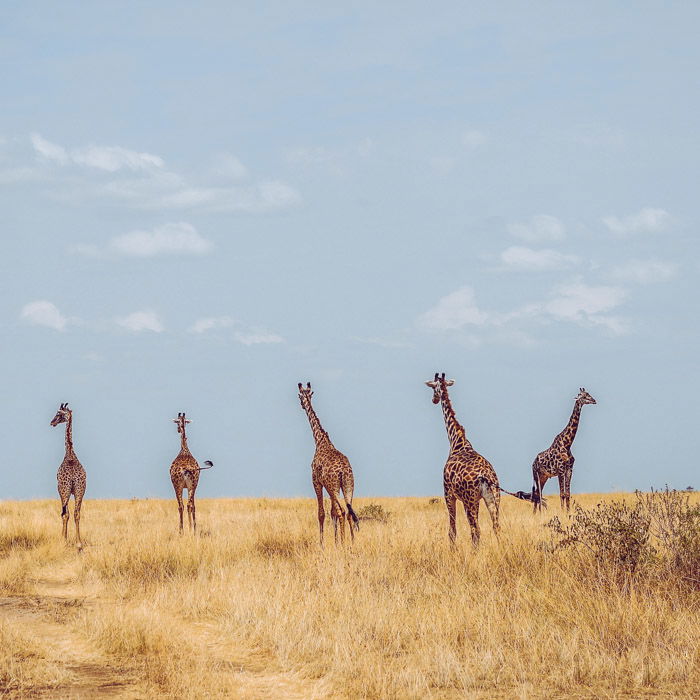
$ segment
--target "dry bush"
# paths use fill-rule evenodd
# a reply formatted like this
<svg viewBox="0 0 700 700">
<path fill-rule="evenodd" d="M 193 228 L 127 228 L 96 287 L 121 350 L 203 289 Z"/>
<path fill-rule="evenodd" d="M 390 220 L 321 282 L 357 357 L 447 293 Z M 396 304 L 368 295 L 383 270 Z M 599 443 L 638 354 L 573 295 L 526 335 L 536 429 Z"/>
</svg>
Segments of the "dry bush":
<svg viewBox="0 0 700 700">
<path fill-rule="evenodd" d="M 579 552 L 584 549 L 584 562 L 595 567 L 597 575 L 609 582 L 620 584 L 626 589 L 631 583 L 662 579 L 666 586 L 687 585 L 700 589 L 700 505 L 691 505 L 688 493 L 666 489 L 662 491 L 636 492 L 634 502 L 616 501 L 601 503 L 588 510 L 575 503 L 574 513 L 565 526 L 557 515 L 547 524 L 555 536 L 554 550 L 572 548 Z"/>
<path fill-rule="evenodd" d="M 384 523 L 388 522 L 391 514 L 385 510 L 381 504 L 374 503 L 370 503 L 359 509 L 357 513 L 358 518 L 362 521 L 374 521 Z"/>
</svg>

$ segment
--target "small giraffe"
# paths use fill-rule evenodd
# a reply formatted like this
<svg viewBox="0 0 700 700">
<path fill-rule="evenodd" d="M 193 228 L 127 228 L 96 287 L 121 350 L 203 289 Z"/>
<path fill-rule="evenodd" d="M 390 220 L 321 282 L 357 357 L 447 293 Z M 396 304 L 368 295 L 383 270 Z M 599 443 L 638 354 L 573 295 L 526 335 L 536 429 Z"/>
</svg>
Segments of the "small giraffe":
<svg viewBox="0 0 700 700">
<path fill-rule="evenodd" d="M 532 466 L 534 489 L 538 498 L 534 502 L 534 511 L 541 508 L 543 487 L 548 479 L 557 476 L 559 481 L 560 499 L 562 508 L 570 509 L 570 486 L 574 462 L 574 458 L 571 452 L 571 447 L 578 428 L 582 406 L 586 404 L 596 404 L 596 400 L 583 388 L 580 388 L 580 392 L 575 398 L 574 408 L 568 423 L 564 430 L 556 436 L 551 446 L 546 450 L 538 454 Z"/>
<path fill-rule="evenodd" d="M 443 481 L 445 499 L 449 517 L 449 540 L 454 544 L 456 537 L 456 500 L 462 501 L 470 526 L 473 545 L 477 547 L 480 537 L 480 530 L 478 520 L 480 500 L 484 499 L 492 521 L 494 531 L 497 535 L 499 531 L 499 518 L 500 490 L 498 478 L 491 464 L 482 456 L 476 452 L 467 438 L 463 427 L 457 420 L 448 393 L 448 387 L 454 384 L 454 380 L 446 380 L 444 372 L 440 377 L 437 372 L 433 380 L 426 382 L 427 386 L 433 389 L 433 404 L 441 403 L 450 446 L 450 451 L 444 468 Z"/>
<path fill-rule="evenodd" d="M 213 464 L 209 459 L 203 463 L 208 466 L 200 468 L 197 461 L 190 452 L 187 444 L 186 429 L 186 424 L 191 423 L 182 411 L 174 421 L 177 425 L 177 430 L 181 437 L 181 450 L 173 462 L 170 469 L 170 476 L 178 503 L 179 515 L 179 532 L 183 533 L 183 489 L 188 489 L 188 499 L 187 506 L 189 529 L 196 533 L 195 492 L 198 484 L 200 470 L 212 468 Z"/>
<path fill-rule="evenodd" d="M 74 452 L 72 436 L 72 412 L 67 403 L 62 403 L 50 424 L 53 428 L 61 423 L 66 423 L 65 440 L 65 455 L 57 473 L 58 490 L 62 507 L 62 533 L 65 540 L 67 540 L 68 521 L 70 516 L 68 506 L 71 493 L 74 497 L 74 519 L 76 531 L 77 544 L 79 551 L 83 546 L 79 528 L 81 507 L 86 487 L 86 473 Z"/>
<path fill-rule="evenodd" d="M 298 383 L 300 403 L 308 418 L 316 446 L 314 457 L 312 463 L 312 481 L 318 504 L 318 516 L 321 547 L 323 544 L 323 534 L 325 514 L 323 499 L 323 488 L 328 492 L 331 502 L 331 517 L 333 521 L 335 541 L 337 545 L 339 526 L 341 542 L 344 542 L 345 513 L 340 501 L 341 490 L 348 513 L 348 521 L 351 537 L 354 541 L 354 530 L 359 528 L 359 520 L 352 507 L 354 480 L 352 468 L 347 457 L 335 448 L 330 439 L 327 432 L 323 429 L 311 403 L 313 392 L 309 381 L 305 387 Z"/>
</svg>

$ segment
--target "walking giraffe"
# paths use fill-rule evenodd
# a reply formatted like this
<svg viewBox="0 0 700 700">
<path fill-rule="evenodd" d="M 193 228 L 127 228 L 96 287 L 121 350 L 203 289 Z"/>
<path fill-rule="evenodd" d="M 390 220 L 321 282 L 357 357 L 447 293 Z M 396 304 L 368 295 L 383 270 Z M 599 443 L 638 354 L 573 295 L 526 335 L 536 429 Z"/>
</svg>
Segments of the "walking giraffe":
<svg viewBox="0 0 700 700">
<path fill-rule="evenodd" d="M 179 515 L 179 532 L 183 533 L 183 491 L 186 487 L 188 493 L 187 510 L 189 527 L 191 531 L 196 532 L 195 492 L 198 484 L 200 470 L 212 468 L 213 464 L 209 459 L 203 463 L 208 466 L 200 468 L 197 461 L 189 451 L 186 434 L 186 424 L 191 423 L 182 411 L 174 421 L 177 425 L 177 430 L 181 437 L 181 450 L 173 462 L 170 469 L 170 476 L 178 503 Z"/>
<path fill-rule="evenodd" d="M 475 450 L 467 438 L 463 427 L 457 420 L 448 393 L 448 387 L 454 384 L 454 380 L 446 380 L 444 372 L 440 377 L 437 372 L 433 380 L 426 382 L 427 386 L 433 389 L 433 404 L 441 403 L 450 447 L 450 451 L 444 469 L 443 478 L 444 494 L 449 517 L 449 537 L 453 544 L 456 538 L 456 500 L 462 501 L 471 530 L 472 541 L 475 546 L 479 544 L 480 534 L 478 519 L 480 500 L 484 499 L 492 521 L 494 532 L 498 535 L 499 527 L 500 488 L 497 475 L 491 464 Z"/>
<path fill-rule="evenodd" d="M 556 436 L 551 446 L 546 450 L 538 454 L 533 463 L 532 467 L 535 491 L 538 497 L 534 504 L 533 512 L 541 508 L 543 487 L 548 479 L 557 476 L 559 481 L 560 499 L 562 508 L 570 509 L 570 486 L 574 462 L 574 458 L 571 452 L 571 446 L 576 435 L 580 419 L 581 407 L 586 404 L 596 404 L 596 400 L 581 387 L 579 393 L 575 398 L 574 408 L 568 423 L 564 430 Z"/>
<path fill-rule="evenodd" d="M 347 457 L 335 448 L 327 433 L 322 427 L 311 403 L 313 392 L 309 381 L 305 387 L 298 382 L 299 396 L 302 407 L 307 414 L 316 446 L 314 457 L 312 461 L 312 481 L 318 504 L 318 514 L 320 543 L 323 547 L 323 533 L 325 514 L 323 499 L 323 488 L 328 492 L 331 502 L 331 517 L 333 521 L 335 541 L 337 545 L 339 526 L 341 542 L 344 542 L 345 512 L 340 501 L 341 490 L 347 510 L 351 537 L 354 541 L 354 530 L 359 528 L 359 520 L 352 507 L 352 502 L 354 487 L 354 478 L 352 468 Z"/>
<path fill-rule="evenodd" d="M 50 424 L 53 428 L 61 423 L 66 423 L 65 436 L 65 455 L 57 473 L 58 492 L 61 500 L 62 532 L 64 539 L 67 540 L 68 521 L 70 516 L 68 506 L 71 493 L 74 498 L 74 518 L 78 550 L 83 548 L 79 527 L 81 506 L 86 488 L 86 473 L 74 452 L 72 436 L 72 412 L 68 407 L 68 403 L 61 403 L 59 409 Z"/>
</svg>

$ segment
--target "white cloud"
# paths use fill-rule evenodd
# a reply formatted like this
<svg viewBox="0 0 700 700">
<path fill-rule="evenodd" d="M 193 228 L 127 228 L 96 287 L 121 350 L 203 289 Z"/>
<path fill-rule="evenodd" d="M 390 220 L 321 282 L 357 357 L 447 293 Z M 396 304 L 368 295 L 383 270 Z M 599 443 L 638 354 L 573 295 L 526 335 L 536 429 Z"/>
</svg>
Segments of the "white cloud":
<svg viewBox="0 0 700 700">
<path fill-rule="evenodd" d="M 512 246 L 503 251 L 500 256 L 501 260 L 508 268 L 521 270 L 540 271 L 562 269 L 576 264 L 580 261 L 577 256 L 564 254 L 555 250 L 549 249 L 545 249 L 535 250 L 530 248 L 517 246 Z"/>
<path fill-rule="evenodd" d="M 20 314 L 21 318 L 30 323 L 47 327 L 60 331 L 64 331 L 68 323 L 68 320 L 51 301 L 39 300 L 27 304 L 23 307 Z"/>
<path fill-rule="evenodd" d="M 477 307 L 473 289 L 467 285 L 440 299 L 434 307 L 420 316 L 418 320 L 419 326 L 427 330 L 442 331 L 460 329 L 466 325 L 484 325 L 488 320 L 488 316 Z"/>
<path fill-rule="evenodd" d="M 242 331 L 236 332 L 234 336 L 237 342 L 248 346 L 258 344 L 276 344 L 285 342 L 284 338 L 277 334 L 260 329 L 252 329 L 249 331 Z"/>
<path fill-rule="evenodd" d="M 79 149 L 71 152 L 71 157 L 74 163 L 107 171 L 114 172 L 124 168 L 134 171 L 165 167 L 164 161 L 158 156 L 144 152 L 137 152 L 117 146 L 91 146 L 86 148 Z"/>
<path fill-rule="evenodd" d="M 508 230 L 511 235 L 529 242 L 548 241 L 554 241 L 563 239 L 565 235 L 565 228 L 561 221 L 555 217 L 550 215 L 541 214 L 532 217 L 530 221 L 526 223 L 514 223 L 508 225 Z"/>
<path fill-rule="evenodd" d="M 189 332 L 199 334 L 212 330 L 234 326 L 235 322 L 232 318 L 225 316 L 220 317 L 207 317 L 199 319 L 189 328 Z"/>
<path fill-rule="evenodd" d="M 485 144 L 488 139 L 486 134 L 480 130 L 470 129 L 463 132 L 461 136 L 461 141 L 462 145 L 469 149 L 473 149 Z"/>
<path fill-rule="evenodd" d="M 201 236 L 192 225 L 182 222 L 177 223 L 170 223 L 157 227 L 151 231 L 137 230 L 114 237 L 109 244 L 109 250 L 116 254 L 135 257 L 152 257 L 163 254 L 173 254 L 184 255 L 189 254 L 202 255 L 211 251 L 213 247 L 211 242 Z"/>
<path fill-rule="evenodd" d="M 644 284 L 656 282 L 666 281 L 674 277 L 677 273 L 678 267 L 676 264 L 652 259 L 646 260 L 634 259 L 613 268 L 612 275 L 615 279 L 625 282 Z"/>
<path fill-rule="evenodd" d="M 621 305 L 627 299 L 627 293 L 623 288 L 608 286 L 592 286 L 579 281 L 572 283 L 560 286 L 554 290 L 554 296 L 543 304 L 530 307 L 528 311 L 548 315 L 556 320 L 573 322 L 583 325 L 600 325 L 606 327 L 615 334 L 621 334 L 627 331 L 627 324 L 621 319 L 606 314 Z"/>
<path fill-rule="evenodd" d="M 69 161 L 68 153 L 64 148 L 45 139 L 37 133 L 32 133 L 30 137 L 33 146 L 35 150 L 39 155 L 48 160 L 53 160 L 63 164 Z"/>
<path fill-rule="evenodd" d="M 162 157 L 146 152 L 139 152 L 118 146 L 91 146 L 70 150 L 48 141 L 38 134 L 31 134 L 31 140 L 35 153 L 39 156 L 35 171 L 5 168 L 0 174 L 0 181 L 16 182 L 29 179 L 48 179 L 54 196 L 64 201 L 80 203 L 88 199 L 110 199 L 138 209 L 154 210 L 167 209 L 177 210 L 197 208 L 216 211 L 259 213 L 291 207 L 301 202 L 301 195 L 296 189 L 284 182 L 273 179 L 262 179 L 256 182 L 245 182 L 249 172 L 236 157 L 229 154 L 222 154 L 206 172 L 208 179 L 204 182 L 191 182 L 180 174 L 168 171 Z M 55 171 L 46 168 L 47 160 L 55 164 L 81 166 L 65 178 L 58 177 Z M 97 169 L 105 174 L 97 179 L 91 176 L 88 169 Z M 222 178 L 237 181 L 233 184 L 222 183 Z"/>
<path fill-rule="evenodd" d="M 526 304 L 506 313 L 482 311 L 477 307 L 473 290 L 469 287 L 464 287 L 440 299 L 436 306 L 417 319 L 417 325 L 425 331 L 465 331 L 467 327 L 479 327 L 479 337 L 460 335 L 461 339 L 473 344 L 484 339 L 506 342 L 523 346 L 533 344 L 534 340 L 528 331 L 533 322 L 539 323 L 566 322 L 588 327 L 600 326 L 615 334 L 623 334 L 629 330 L 626 320 L 609 314 L 626 301 L 627 291 L 619 287 L 609 286 L 593 286 L 578 280 L 555 288 L 549 299 Z"/>
<path fill-rule="evenodd" d="M 127 316 L 116 319 L 116 323 L 120 326 L 132 332 L 136 332 L 149 331 L 159 333 L 164 331 L 164 327 L 157 314 L 152 311 L 137 311 Z"/>
<path fill-rule="evenodd" d="M 30 138 L 35 151 L 45 159 L 52 160 L 63 165 L 71 163 L 113 172 L 124 168 L 137 171 L 164 167 L 164 162 L 160 157 L 149 153 L 132 151 L 119 146 L 91 146 L 70 151 L 45 139 L 39 133 L 33 133 Z"/>
<path fill-rule="evenodd" d="M 671 221 L 671 216 L 666 210 L 658 208 L 651 208 L 647 207 L 642 209 L 637 213 L 623 217 L 611 216 L 603 217 L 602 221 L 612 233 L 621 236 L 631 235 L 639 233 L 656 232 L 661 231 L 667 228 Z"/>
</svg>

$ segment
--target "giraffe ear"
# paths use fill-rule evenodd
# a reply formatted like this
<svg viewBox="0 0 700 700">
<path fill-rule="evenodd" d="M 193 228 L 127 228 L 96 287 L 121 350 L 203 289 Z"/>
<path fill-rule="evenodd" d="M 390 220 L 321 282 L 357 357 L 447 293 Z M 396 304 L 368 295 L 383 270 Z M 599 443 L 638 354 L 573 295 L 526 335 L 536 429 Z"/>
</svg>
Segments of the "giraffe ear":
<svg viewBox="0 0 700 700">
<path fill-rule="evenodd" d="M 445 382 L 446 386 L 450 386 L 454 385 L 455 381 L 453 380 L 446 380 Z"/>
<path fill-rule="evenodd" d="M 187 424 L 191 423 L 193 421 L 189 419 L 186 419 L 185 422 Z"/>
</svg>

